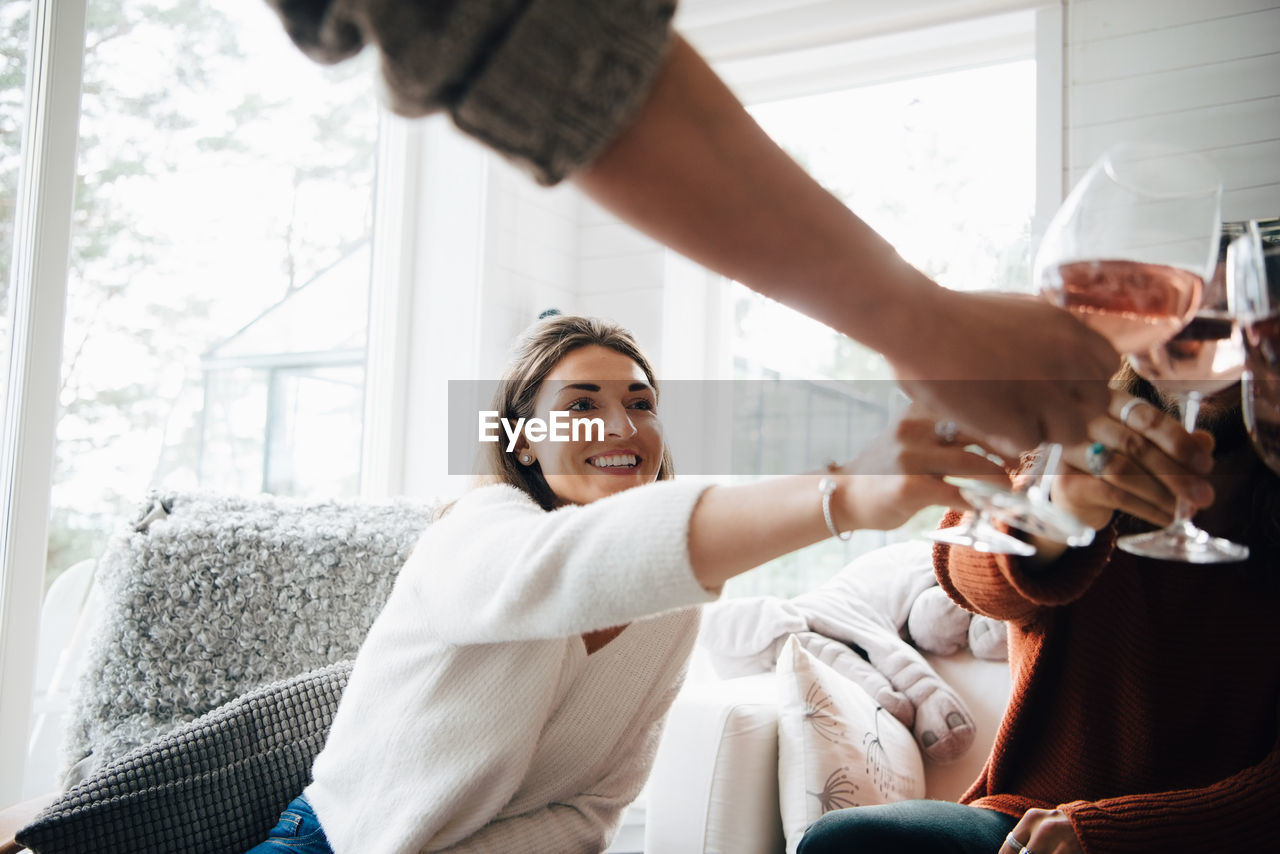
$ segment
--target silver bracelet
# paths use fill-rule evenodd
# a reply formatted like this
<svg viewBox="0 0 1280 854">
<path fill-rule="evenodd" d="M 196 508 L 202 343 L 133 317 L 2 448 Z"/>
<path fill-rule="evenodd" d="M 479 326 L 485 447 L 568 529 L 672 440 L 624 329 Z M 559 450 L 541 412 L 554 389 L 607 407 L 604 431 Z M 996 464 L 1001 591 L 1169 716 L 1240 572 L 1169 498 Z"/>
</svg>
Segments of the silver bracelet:
<svg viewBox="0 0 1280 854">
<path fill-rule="evenodd" d="M 833 536 L 842 541 L 848 541 L 852 536 L 853 531 L 840 532 L 835 524 L 831 509 L 831 497 L 837 488 L 837 484 L 833 477 L 826 476 L 819 481 L 818 488 L 822 496 L 822 511 L 827 526 Z"/>
</svg>

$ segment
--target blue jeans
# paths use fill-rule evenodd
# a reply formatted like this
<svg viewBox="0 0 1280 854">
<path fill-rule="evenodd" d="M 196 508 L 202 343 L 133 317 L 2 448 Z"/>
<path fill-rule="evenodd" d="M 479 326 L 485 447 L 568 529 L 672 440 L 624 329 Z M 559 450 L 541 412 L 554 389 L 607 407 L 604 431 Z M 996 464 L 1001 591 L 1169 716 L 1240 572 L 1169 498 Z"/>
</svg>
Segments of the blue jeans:
<svg viewBox="0 0 1280 854">
<path fill-rule="evenodd" d="M 798 854 L 845 854 L 856 851 L 887 852 L 894 854 L 995 854 L 1019 819 L 995 811 L 943 801 L 916 800 L 836 810 L 826 813 L 807 829 L 798 847 Z"/>
<path fill-rule="evenodd" d="M 291 854 L 333 854 L 324 833 L 314 812 L 304 796 L 299 795 L 288 806 L 282 814 L 277 824 L 270 832 L 267 840 L 255 846 L 246 854 L 271 854 L 271 852 L 291 852 Z"/>
</svg>

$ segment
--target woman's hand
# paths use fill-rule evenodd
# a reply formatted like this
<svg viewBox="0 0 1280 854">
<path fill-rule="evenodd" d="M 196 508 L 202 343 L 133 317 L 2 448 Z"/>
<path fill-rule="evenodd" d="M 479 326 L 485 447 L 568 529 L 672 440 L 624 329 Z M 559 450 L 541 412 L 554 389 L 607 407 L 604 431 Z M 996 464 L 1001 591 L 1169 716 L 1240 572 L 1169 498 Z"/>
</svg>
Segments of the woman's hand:
<svg viewBox="0 0 1280 854">
<path fill-rule="evenodd" d="M 1106 411 L 1108 381 L 1119 360 L 1109 342 L 1063 310 L 1020 294 L 961 293 L 940 289 L 928 308 L 916 307 L 913 314 L 918 325 L 908 348 L 883 349 L 908 394 L 931 409 L 951 415 L 977 435 L 989 437 L 983 444 L 1014 460 L 1018 452 L 1047 441 L 1069 444 L 1085 440 L 1088 423 Z"/>
<path fill-rule="evenodd" d="M 1070 470 L 1053 481 L 1052 500 L 1095 529 L 1106 526 L 1117 509 L 1161 527 L 1171 522 L 1178 497 L 1202 508 L 1213 501 L 1213 489 L 1201 476 L 1212 469 L 1212 439 L 1206 432 L 1187 433 L 1176 419 L 1148 403 L 1118 390 L 1114 392 L 1106 414 L 1089 422 L 1089 436 L 1106 450 L 1092 452 L 1093 443 L 1081 444 L 1064 449 L 1063 461 Z"/>
<path fill-rule="evenodd" d="M 1083 854 L 1083 848 L 1066 813 L 1058 809 L 1046 810 L 1033 808 L 1027 811 L 1014 828 L 996 854 L 1073 854 Z"/>
<path fill-rule="evenodd" d="M 937 505 L 960 509 L 969 507 L 957 487 L 942 480 L 949 475 L 992 479 L 1007 486 L 1008 476 L 1000 465 L 966 448 L 976 441 L 958 430 L 953 422 L 939 418 L 914 404 L 895 424 L 855 459 L 832 471 L 846 476 L 839 478 L 840 487 L 833 497 L 832 513 L 840 530 L 868 529 L 887 530 L 900 526 L 925 507 Z"/>
</svg>

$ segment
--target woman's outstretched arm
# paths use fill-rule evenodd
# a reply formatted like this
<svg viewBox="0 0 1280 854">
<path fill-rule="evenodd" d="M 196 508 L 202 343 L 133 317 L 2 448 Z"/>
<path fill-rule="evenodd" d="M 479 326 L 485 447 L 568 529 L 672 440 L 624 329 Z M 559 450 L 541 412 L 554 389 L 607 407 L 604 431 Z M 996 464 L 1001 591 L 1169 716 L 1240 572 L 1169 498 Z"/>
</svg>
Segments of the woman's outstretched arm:
<svg viewBox="0 0 1280 854">
<path fill-rule="evenodd" d="M 887 530 L 899 527 L 925 507 L 937 505 L 961 508 L 967 506 L 958 489 L 942 479 L 948 475 L 1006 480 L 1000 466 L 964 448 L 969 440 L 962 436 L 948 443 L 937 437 L 934 419 L 916 406 L 858 456 L 831 473 L 836 486 L 831 498 L 831 512 L 836 528 L 842 532 L 860 529 Z M 688 537 L 689 559 L 695 578 L 707 589 L 716 590 L 730 578 L 770 560 L 832 536 L 821 509 L 820 476 L 797 475 L 738 485 L 712 487 L 703 492 L 690 517 Z"/>
</svg>

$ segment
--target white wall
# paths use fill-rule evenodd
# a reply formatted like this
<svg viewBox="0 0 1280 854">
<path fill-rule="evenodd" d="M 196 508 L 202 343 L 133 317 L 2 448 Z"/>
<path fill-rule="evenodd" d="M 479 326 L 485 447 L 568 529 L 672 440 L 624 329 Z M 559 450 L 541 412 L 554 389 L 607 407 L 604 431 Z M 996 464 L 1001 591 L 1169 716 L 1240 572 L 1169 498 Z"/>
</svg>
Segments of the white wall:
<svg viewBox="0 0 1280 854">
<path fill-rule="evenodd" d="M 1108 145 L 1124 140 L 1163 140 L 1203 152 L 1215 161 L 1224 178 L 1224 220 L 1280 215 L 1280 1 L 1264 0 L 1072 0 L 1066 4 L 1065 96 L 1064 107 L 1066 182 L 1072 184 Z"/>
<path fill-rule="evenodd" d="M 497 379 L 505 366 L 512 341 L 545 309 L 557 308 L 566 313 L 579 310 L 578 258 L 581 235 L 579 194 L 569 185 L 548 189 L 536 185 L 528 176 L 498 157 L 489 154 L 487 161 L 487 229 L 485 240 L 480 311 L 484 321 L 477 331 L 479 346 L 478 378 Z"/>
</svg>

